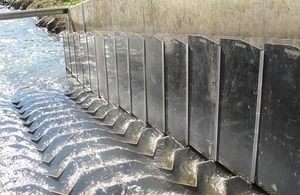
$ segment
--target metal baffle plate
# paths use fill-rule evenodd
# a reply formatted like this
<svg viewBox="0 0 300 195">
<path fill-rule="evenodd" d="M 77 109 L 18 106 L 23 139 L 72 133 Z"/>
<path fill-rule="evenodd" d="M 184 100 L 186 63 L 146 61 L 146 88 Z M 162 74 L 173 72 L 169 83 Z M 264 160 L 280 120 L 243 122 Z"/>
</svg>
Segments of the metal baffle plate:
<svg viewBox="0 0 300 195">
<path fill-rule="evenodd" d="M 90 70 L 88 58 L 89 57 L 88 55 L 87 40 L 87 36 L 85 32 L 80 32 L 80 55 L 81 53 L 80 57 L 82 66 L 83 76 L 83 85 L 89 89 L 90 89 Z"/>
<path fill-rule="evenodd" d="M 147 121 L 149 124 L 162 131 L 165 132 L 165 105 L 164 98 L 165 100 L 164 87 L 164 74 L 163 51 L 163 41 L 154 36 L 150 35 L 144 35 L 145 43 L 146 65 L 146 76 L 147 110 Z"/>
<path fill-rule="evenodd" d="M 266 190 L 278 194 L 292 195 L 299 194 L 300 190 L 300 88 L 300 48 L 294 47 L 295 46 L 265 44 L 265 51 L 264 74 L 263 84 L 261 117 L 258 156 L 257 173 L 257 178 L 258 184 L 263 186 Z"/>
<path fill-rule="evenodd" d="M 131 108 L 130 87 L 130 76 L 129 72 L 130 68 L 129 69 L 128 42 L 128 38 L 124 33 L 120 32 L 116 32 L 115 35 L 116 55 L 117 67 L 118 73 L 118 77 L 119 97 L 119 103 L 121 107 L 125 110 L 129 112 L 131 112 Z"/>
<path fill-rule="evenodd" d="M 77 73 L 76 62 L 75 49 L 74 34 L 75 33 L 69 33 L 68 35 L 69 39 L 70 59 L 71 72 L 73 76 L 77 78 Z"/>
<path fill-rule="evenodd" d="M 220 162 L 233 171 L 243 175 L 247 178 L 250 179 L 251 174 L 252 158 L 254 139 L 256 113 L 256 109 L 258 86 L 258 81 L 260 58 L 260 49 L 239 40 L 221 39 L 222 55 L 220 88 L 220 101 L 219 124 L 219 144 L 218 157 Z"/>
<path fill-rule="evenodd" d="M 165 51 L 164 55 L 165 65 L 165 81 L 166 113 L 166 134 L 173 136 L 182 144 L 187 144 L 187 134 L 188 130 L 187 125 L 188 116 L 187 109 L 188 100 L 187 96 L 188 92 L 188 84 L 187 79 L 188 75 L 187 56 L 187 45 L 179 40 L 174 38 L 165 38 L 164 41 L 164 47 Z"/>
<path fill-rule="evenodd" d="M 144 39 L 138 35 L 136 34 L 130 34 L 128 35 L 129 43 L 129 57 L 131 86 L 132 109 L 132 113 L 142 120 L 146 121 L 146 85 L 145 67 L 144 54 Z"/>
<path fill-rule="evenodd" d="M 67 70 L 71 72 L 70 56 L 69 43 L 69 37 L 67 32 L 63 32 L 62 35 L 63 41 L 64 53 L 65 59 L 65 63 Z"/>
<path fill-rule="evenodd" d="M 188 43 L 190 48 L 189 53 L 189 99 L 190 103 L 189 108 L 189 144 L 208 158 L 216 160 L 217 156 L 218 119 L 219 97 L 220 58 L 220 46 L 216 43 L 202 36 L 188 36 Z"/>
<path fill-rule="evenodd" d="M 102 34 L 96 33 L 95 36 L 96 56 L 96 60 L 98 75 L 98 80 L 99 96 L 103 97 L 104 99 L 108 100 L 107 75 L 106 65 L 105 60 L 104 38 Z"/>
<path fill-rule="evenodd" d="M 76 31 L 73 35 L 74 41 L 75 60 L 76 64 L 76 77 L 79 82 L 82 83 L 83 79 L 82 68 L 82 66 L 80 58 L 80 42 L 79 35 Z"/>
<path fill-rule="evenodd" d="M 108 91 L 108 101 L 118 106 L 119 106 L 118 83 L 117 76 L 116 56 L 115 53 L 115 39 L 113 36 L 109 35 L 104 35 L 105 54 L 107 75 Z"/>
<path fill-rule="evenodd" d="M 94 93 L 98 95 L 99 94 L 98 87 L 98 75 L 96 63 L 95 46 L 95 38 L 93 33 L 89 32 L 86 34 L 87 38 L 88 54 L 88 58 L 90 70 L 90 81 L 91 89 Z"/>
</svg>

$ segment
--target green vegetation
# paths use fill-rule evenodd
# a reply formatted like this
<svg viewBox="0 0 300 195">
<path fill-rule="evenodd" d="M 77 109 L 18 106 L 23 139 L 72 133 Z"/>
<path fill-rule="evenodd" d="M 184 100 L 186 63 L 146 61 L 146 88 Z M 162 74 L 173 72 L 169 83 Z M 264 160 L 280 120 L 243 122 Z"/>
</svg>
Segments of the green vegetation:
<svg viewBox="0 0 300 195">
<path fill-rule="evenodd" d="M 72 6 L 84 1 L 85 0 L 0 0 L 0 2 L 6 2 L 12 6 L 16 9 L 26 9 L 27 7 L 30 9 L 42 8 L 53 7 Z"/>
<path fill-rule="evenodd" d="M 81 0 L 68 0 L 61 5 L 66 6 L 72 6 L 77 4 L 81 2 Z"/>
<path fill-rule="evenodd" d="M 69 6 L 73 6 L 85 0 L 0 0 L 0 2 L 9 2 L 7 3 L 11 5 L 16 9 L 26 9 L 29 5 L 29 8 L 41 8 L 54 7 Z"/>
<path fill-rule="evenodd" d="M 81 2 L 81 0 L 34 0 L 34 2 L 41 2 L 43 5 L 43 7 L 53 7 L 66 6 L 70 6 L 75 5 Z"/>
</svg>

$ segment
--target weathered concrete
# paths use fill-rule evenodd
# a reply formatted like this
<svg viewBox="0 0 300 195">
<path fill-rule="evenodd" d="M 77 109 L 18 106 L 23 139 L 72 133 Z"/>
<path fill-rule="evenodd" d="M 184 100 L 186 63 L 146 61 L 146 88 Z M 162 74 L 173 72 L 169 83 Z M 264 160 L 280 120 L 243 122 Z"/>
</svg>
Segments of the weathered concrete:
<svg viewBox="0 0 300 195">
<path fill-rule="evenodd" d="M 109 1 L 97 0 L 87 1 L 83 3 L 86 26 L 86 31 L 113 31 L 136 32 L 142 34 L 153 34 L 163 38 L 166 36 L 175 36 L 183 40 L 187 40 L 186 34 L 199 34 L 207 36 L 217 41 L 220 37 L 233 38 L 240 38 L 258 46 L 262 47 L 265 42 L 283 43 L 285 44 L 300 45 L 300 35 L 299 31 L 300 21 L 299 14 L 300 6 L 300 2 L 293 0 L 276 1 L 268 0 L 254 0 L 250 1 L 242 0 L 202 0 L 198 1 L 190 0 L 167 0 L 163 1 L 159 0 L 111 0 Z M 72 30 L 79 31 L 83 29 L 83 22 L 82 18 L 81 5 L 71 8 L 71 14 L 73 26 Z"/>
<path fill-rule="evenodd" d="M 67 29 L 71 32 L 76 32 L 83 31 L 83 19 L 82 8 L 82 4 L 77 4 L 79 5 L 74 6 L 70 8 L 69 7 L 68 20 L 68 25 Z"/>
</svg>

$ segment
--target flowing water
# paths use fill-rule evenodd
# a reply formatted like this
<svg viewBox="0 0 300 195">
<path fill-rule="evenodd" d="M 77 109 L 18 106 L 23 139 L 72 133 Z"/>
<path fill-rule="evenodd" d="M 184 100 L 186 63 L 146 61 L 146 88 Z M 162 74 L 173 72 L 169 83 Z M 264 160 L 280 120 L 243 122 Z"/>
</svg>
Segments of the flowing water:
<svg viewBox="0 0 300 195">
<path fill-rule="evenodd" d="M 30 89 L 38 91 L 57 90 L 65 90 L 66 76 L 63 53 L 63 44 L 60 36 L 49 36 L 46 30 L 35 26 L 38 18 L 27 18 L 25 19 L 17 19 L 0 21 L 0 190 L 15 185 L 16 181 L 19 182 L 19 178 L 23 178 L 27 173 L 16 170 L 24 168 L 35 169 L 39 167 L 34 163 L 32 163 L 32 159 L 38 160 L 40 157 L 38 153 L 31 150 L 32 145 L 26 137 L 26 131 L 18 114 L 11 104 L 12 97 L 17 91 L 25 89 Z M 5 12 L 12 11 L 4 7 L 0 7 L 0 12 Z"/>
<path fill-rule="evenodd" d="M 25 19 L 17 19 L 0 21 L 0 97 L 13 95 L 18 89 L 27 88 L 42 90 L 49 88 L 64 89 L 65 79 L 65 72 L 63 52 L 63 44 L 61 38 L 58 36 L 49 36 L 46 30 L 35 26 L 37 19 L 35 18 L 27 18 Z M 11 11 L 2 7 L 0 8 L 0 12 Z"/>
<path fill-rule="evenodd" d="M 256 194 L 243 179 L 236 177 L 231 177 L 231 173 L 217 167 L 213 162 L 206 159 L 189 149 L 184 147 L 177 141 L 154 128 L 150 128 L 146 123 L 134 117 L 120 108 L 113 105 L 80 87 L 75 92 L 70 94 L 70 100 L 64 94 L 70 85 L 74 86 L 77 82 L 68 76 L 65 70 L 63 44 L 60 36 L 49 36 L 45 30 L 35 26 L 36 18 L 21 19 L 0 21 L 0 194 L 114 194 L 223 194 L 227 187 L 230 191 L 230 186 L 225 186 L 226 182 L 232 185 L 235 192 L 238 183 L 242 183 L 240 190 L 247 193 L 241 194 Z M 3 7 L 0 7 L 0 12 L 11 11 Z"/>
</svg>

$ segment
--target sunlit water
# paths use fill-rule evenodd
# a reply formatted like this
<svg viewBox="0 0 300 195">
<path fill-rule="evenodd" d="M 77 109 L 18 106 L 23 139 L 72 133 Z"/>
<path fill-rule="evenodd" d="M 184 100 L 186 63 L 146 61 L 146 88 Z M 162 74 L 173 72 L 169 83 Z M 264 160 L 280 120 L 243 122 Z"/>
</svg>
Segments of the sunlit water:
<svg viewBox="0 0 300 195">
<path fill-rule="evenodd" d="M 39 162 L 40 156 L 38 152 L 33 148 L 32 143 L 28 138 L 25 127 L 19 119 L 19 115 L 13 107 L 11 103 L 12 96 L 19 90 L 26 89 L 34 89 L 38 91 L 43 91 L 53 89 L 64 91 L 65 87 L 65 82 L 66 74 L 65 70 L 62 39 L 58 36 L 49 36 L 45 29 L 37 28 L 35 25 L 37 18 L 27 18 L 25 19 L 19 19 L 0 21 L 0 190 L 18 185 L 20 181 L 26 183 L 29 173 L 19 170 L 26 168 L 33 170 L 37 170 L 44 173 Z M 11 11 L 3 7 L 0 7 L 0 12 L 6 12 Z"/>
<path fill-rule="evenodd" d="M 185 182 L 186 178 L 190 178 L 196 174 L 196 157 L 195 164 L 190 163 L 184 166 L 177 166 L 177 170 L 184 170 L 184 176 L 174 176 L 160 172 L 155 166 L 170 169 L 174 155 L 174 149 L 164 150 L 171 142 L 164 141 L 163 134 L 150 129 L 144 129 L 145 124 L 135 119 L 130 119 L 117 129 L 108 129 L 103 127 L 103 123 L 96 121 L 81 111 L 75 103 L 69 103 L 63 93 L 68 86 L 66 77 L 62 39 L 58 36 L 49 36 L 45 29 L 35 27 L 36 18 L 21 19 L 0 21 L 0 194 L 44 194 L 42 190 L 67 194 L 73 189 L 73 194 L 89 194 L 99 193 L 111 194 L 117 192 L 116 194 L 164 194 L 181 194 L 187 190 L 180 187 L 176 193 L 161 181 Z M 13 107 L 12 101 L 14 94 L 19 91 L 29 91 L 31 101 L 25 100 L 20 103 L 23 107 L 19 111 L 24 112 L 22 117 L 28 117 L 27 122 L 34 122 L 29 128 L 25 127 L 17 109 Z M 206 194 L 223 194 L 225 187 L 224 182 L 228 176 L 217 175 L 208 180 Z M 147 143 L 138 148 L 127 143 Z M 115 135 L 111 132 L 126 133 L 126 136 Z M 154 155 L 154 150 L 157 156 L 146 159 L 145 155 Z M 0 12 L 11 11 L 0 6 Z M 40 140 L 36 145 L 32 140 Z M 46 164 L 52 160 L 50 167 Z M 60 176 L 59 180 L 51 178 Z M 161 190 L 157 188 L 157 184 L 161 186 Z M 119 110 L 114 111 L 120 116 Z M 160 139 L 161 147 L 157 146 Z M 181 159 L 188 159 L 184 155 Z M 130 141 L 126 139 L 130 137 Z"/>
<path fill-rule="evenodd" d="M 25 88 L 44 89 L 51 88 L 62 89 L 64 88 L 65 74 L 63 51 L 63 44 L 61 39 L 57 36 L 49 36 L 45 29 L 37 28 L 35 25 L 37 18 L 27 18 L 25 19 L 19 19 L 0 21 L 0 95 L 6 95 L 11 96 L 19 89 Z M 0 7 L 0 12 L 10 11 Z"/>
</svg>

